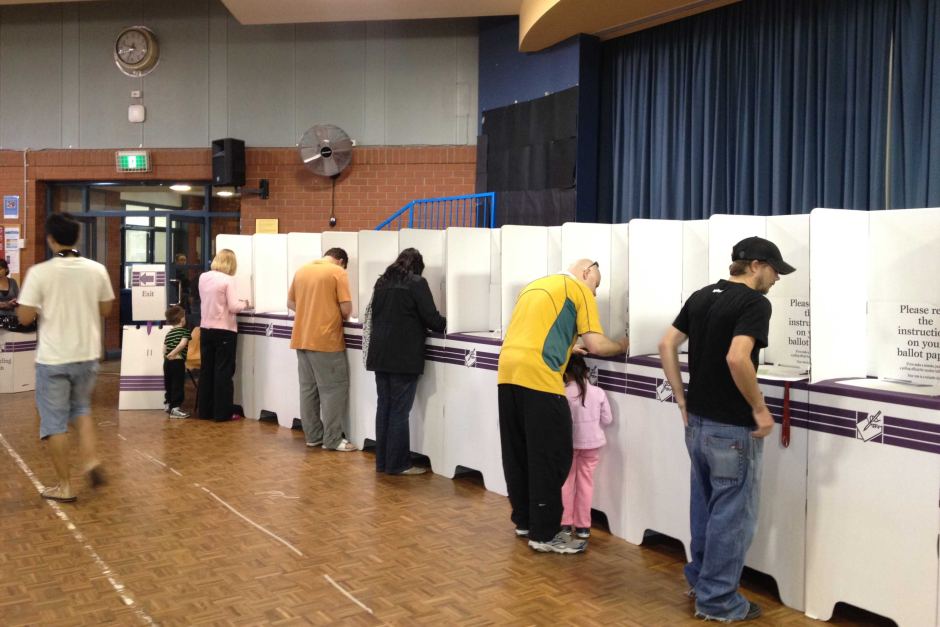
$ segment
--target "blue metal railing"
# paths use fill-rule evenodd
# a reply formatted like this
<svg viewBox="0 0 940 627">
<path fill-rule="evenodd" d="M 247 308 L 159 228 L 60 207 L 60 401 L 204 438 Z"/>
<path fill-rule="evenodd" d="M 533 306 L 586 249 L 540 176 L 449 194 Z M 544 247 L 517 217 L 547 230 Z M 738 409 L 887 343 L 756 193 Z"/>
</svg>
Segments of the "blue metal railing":
<svg viewBox="0 0 940 627">
<path fill-rule="evenodd" d="M 410 202 L 377 226 L 375 230 L 398 230 L 402 228 L 443 229 L 453 226 L 495 228 L 495 219 L 496 201 L 494 192 L 487 193 L 416 200 Z"/>
</svg>

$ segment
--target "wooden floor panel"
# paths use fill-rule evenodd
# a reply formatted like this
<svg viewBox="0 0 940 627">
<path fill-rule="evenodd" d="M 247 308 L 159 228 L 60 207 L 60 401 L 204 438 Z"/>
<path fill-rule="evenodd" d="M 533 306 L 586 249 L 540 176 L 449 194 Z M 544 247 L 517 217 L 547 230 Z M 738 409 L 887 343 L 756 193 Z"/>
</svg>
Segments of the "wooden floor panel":
<svg viewBox="0 0 940 627">
<path fill-rule="evenodd" d="M 611 625 L 694 625 L 682 575 L 683 554 L 677 543 L 656 538 L 638 548 L 595 528 L 588 552 L 577 556 L 538 555 L 514 535 L 506 499 L 484 489 L 479 478 L 391 477 L 374 473 L 374 457 L 370 452 L 341 453 L 306 448 L 301 433 L 253 421 L 217 424 L 194 420 L 168 420 L 161 411 L 117 411 L 117 380 L 114 364 L 104 368 L 94 397 L 94 414 L 110 484 L 96 493 L 79 483 L 79 501 L 60 507 L 84 539 L 84 545 L 45 502 L 6 450 L 0 450 L 0 623 L 4 625 L 146 624 L 149 619 L 160 625 Z M 41 441 L 31 392 L 0 398 L 0 433 L 41 481 L 53 483 L 53 469 Z M 766 616 L 754 625 L 819 625 L 800 613 L 781 606 L 763 577 L 746 577 L 746 593 L 764 607 Z M 833 624 L 891 624 L 868 616 L 839 614 Z M 105 563 L 135 603 L 127 607 L 102 571 Z M 362 609 L 336 585 L 372 611 Z"/>
</svg>

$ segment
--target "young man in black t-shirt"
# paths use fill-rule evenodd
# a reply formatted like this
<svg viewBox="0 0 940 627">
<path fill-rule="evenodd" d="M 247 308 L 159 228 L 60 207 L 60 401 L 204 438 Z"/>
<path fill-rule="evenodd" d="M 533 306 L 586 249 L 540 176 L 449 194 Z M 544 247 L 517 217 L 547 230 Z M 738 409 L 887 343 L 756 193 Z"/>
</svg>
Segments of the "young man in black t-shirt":
<svg viewBox="0 0 940 627">
<path fill-rule="evenodd" d="M 759 389 L 756 373 L 759 350 L 767 346 L 771 304 L 764 296 L 780 277 L 795 270 L 783 260 L 776 244 L 758 237 L 747 238 L 733 246 L 730 278 L 705 287 L 691 295 L 658 346 L 664 369 L 685 424 L 685 438 L 692 465 L 690 516 L 692 561 L 684 567 L 691 594 L 695 599 L 695 617 L 724 621 L 751 620 L 761 615 L 761 609 L 737 591 L 745 556 L 756 530 L 763 440 L 772 430 L 774 421 Z M 683 387 L 678 356 L 679 346 L 688 339 L 690 377 L 687 397 Z"/>
</svg>

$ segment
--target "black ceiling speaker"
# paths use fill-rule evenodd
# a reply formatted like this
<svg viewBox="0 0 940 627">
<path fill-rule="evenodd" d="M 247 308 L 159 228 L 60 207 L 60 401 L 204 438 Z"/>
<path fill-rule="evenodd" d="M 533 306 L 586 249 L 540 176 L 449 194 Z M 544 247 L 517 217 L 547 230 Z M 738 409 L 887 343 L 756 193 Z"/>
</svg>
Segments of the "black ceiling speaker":
<svg viewBox="0 0 940 627">
<path fill-rule="evenodd" d="M 232 186 L 239 187 L 245 185 L 245 141 L 232 138 L 225 138 L 212 141 L 211 147 L 212 153 L 212 185 L 217 186 Z"/>
</svg>

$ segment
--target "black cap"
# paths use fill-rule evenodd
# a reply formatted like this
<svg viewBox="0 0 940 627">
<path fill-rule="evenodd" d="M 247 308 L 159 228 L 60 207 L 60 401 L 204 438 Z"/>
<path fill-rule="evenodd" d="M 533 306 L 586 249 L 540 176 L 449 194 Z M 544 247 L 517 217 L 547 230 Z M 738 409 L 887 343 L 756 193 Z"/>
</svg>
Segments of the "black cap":
<svg viewBox="0 0 940 627">
<path fill-rule="evenodd" d="M 779 275 L 785 275 L 794 272 L 795 268 L 783 261 L 779 248 L 769 240 L 754 236 L 740 241 L 733 247 L 732 260 L 756 260 L 765 262 L 773 268 Z"/>
</svg>

